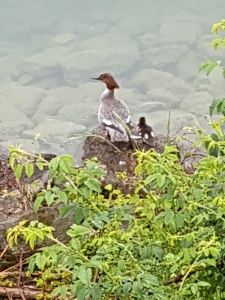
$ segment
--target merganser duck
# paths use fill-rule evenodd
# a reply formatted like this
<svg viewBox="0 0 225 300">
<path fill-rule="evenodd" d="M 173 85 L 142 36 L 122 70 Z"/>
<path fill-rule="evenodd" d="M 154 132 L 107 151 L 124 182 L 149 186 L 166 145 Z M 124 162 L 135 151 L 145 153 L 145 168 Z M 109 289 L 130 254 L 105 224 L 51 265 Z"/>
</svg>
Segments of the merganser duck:
<svg viewBox="0 0 225 300">
<path fill-rule="evenodd" d="M 98 117 L 99 121 L 105 128 L 109 136 L 110 136 L 111 142 L 121 141 L 128 142 L 129 140 L 129 135 L 127 131 L 126 126 L 132 130 L 133 125 L 131 121 L 130 111 L 125 103 L 114 95 L 114 89 L 118 89 L 119 86 L 111 74 L 105 73 L 96 78 L 90 78 L 95 80 L 99 80 L 106 84 L 106 88 L 104 92 L 100 95 L 100 104 L 98 112 Z"/>
<path fill-rule="evenodd" d="M 145 117 L 141 117 L 139 120 L 138 127 L 139 135 L 141 135 L 142 141 L 150 146 L 154 147 L 154 134 L 151 126 L 148 125 L 147 126 Z"/>
</svg>

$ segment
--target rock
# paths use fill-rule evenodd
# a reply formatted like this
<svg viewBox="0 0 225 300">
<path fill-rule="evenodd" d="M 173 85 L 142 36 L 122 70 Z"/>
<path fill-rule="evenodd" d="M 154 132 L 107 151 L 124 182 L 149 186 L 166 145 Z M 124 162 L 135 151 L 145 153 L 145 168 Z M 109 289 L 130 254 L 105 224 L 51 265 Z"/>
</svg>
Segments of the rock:
<svg viewBox="0 0 225 300">
<path fill-rule="evenodd" d="M 187 80 L 197 75 L 198 74 L 198 70 L 201 65 L 201 61 L 199 58 L 199 57 L 195 51 L 188 51 L 180 58 L 177 64 L 177 71 L 180 78 Z"/>
<path fill-rule="evenodd" d="M 35 87 L 28 87 L 20 86 L 15 83 L 8 83 L 4 84 L 0 84 L 0 93 L 5 95 L 8 99 L 9 98 L 12 103 L 14 103 L 15 107 L 28 117 L 31 117 L 34 113 L 38 105 L 42 100 L 44 97 L 44 93 L 43 89 Z"/>
<path fill-rule="evenodd" d="M 195 115 L 200 116 L 206 114 L 208 114 L 208 109 L 212 102 L 213 98 L 207 91 L 201 91 L 197 92 L 194 92 L 194 93 L 187 96 L 182 100 L 180 104 L 180 108 L 185 111 L 188 112 L 194 113 Z"/>
<path fill-rule="evenodd" d="M 70 52 L 70 48 L 60 45 L 56 45 L 45 49 L 41 52 L 38 53 L 31 56 L 24 57 L 24 61 L 30 64 L 30 65 L 33 64 L 44 67 L 54 67 L 61 64 L 61 63 L 65 56 L 68 56 Z"/>
<path fill-rule="evenodd" d="M 140 45 L 140 47 L 142 50 L 146 49 L 153 48 L 159 45 L 159 43 L 158 34 L 154 34 L 149 32 L 145 32 L 145 33 L 141 35 L 136 37 Z"/>
<path fill-rule="evenodd" d="M 52 39 L 52 41 L 62 45 L 65 44 L 66 44 L 70 41 L 76 38 L 74 34 L 69 32 L 66 32 L 68 33 L 58 35 Z"/>
<path fill-rule="evenodd" d="M 160 30 L 161 36 L 161 42 L 167 44 L 179 44 L 181 43 L 189 45 L 193 44 L 202 31 L 200 26 L 195 17 L 188 14 L 174 14 L 166 17 Z"/>
<path fill-rule="evenodd" d="M 142 144 L 141 140 L 136 140 L 136 143 L 132 141 L 126 142 L 117 142 L 112 144 L 108 141 L 101 139 L 104 135 L 104 129 L 100 126 L 93 130 L 92 134 L 100 137 L 87 137 L 84 142 L 83 149 L 83 155 L 82 160 L 84 161 L 93 157 L 97 157 L 101 164 L 101 168 L 105 170 L 107 174 L 104 180 L 103 184 L 111 183 L 114 189 L 119 188 L 125 194 L 132 193 L 134 186 L 136 180 L 134 174 L 134 170 L 137 164 L 136 158 L 134 154 L 134 151 L 144 149 L 148 150 L 152 148 L 146 144 Z M 160 135 L 155 138 L 155 143 L 154 147 L 158 152 L 162 153 L 166 141 L 165 137 Z M 116 176 L 114 172 L 126 172 L 128 176 L 128 180 L 123 181 Z"/>
<path fill-rule="evenodd" d="M 28 122 L 10 122 L 6 121 L 2 123 L 0 123 L 0 141 L 8 141 L 12 139 L 16 139 L 20 137 L 23 133 L 23 131 L 31 127 L 32 127 L 32 123 Z"/>
<path fill-rule="evenodd" d="M 28 137 L 33 138 L 37 133 L 41 133 L 40 139 L 45 138 L 47 138 L 60 141 L 78 133 L 82 133 L 85 129 L 85 126 L 76 124 L 71 122 L 63 122 L 56 120 L 48 118 L 47 118 L 41 123 L 40 123 L 33 129 L 28 130 L 24 131 L 24 135 Z"/>
<path fill-rule="evenodd" d="M 153 103 L 159 103 L 161 104 L 161 108 L 162 110 L 170 108 L 176 108 L 179 106 L 180 100 L 175 94 L 167 90 L 162 89 L 158 88 L 154 88 L 156 89 L 152 89 L 147 93 L 146 97 L 141 101 L 145 102 L 146 109 L 150 110 L 147 112 L 151 112 L 150 109 L 147 108 L 148 104 Z"/>
<path fill-rule="evenodd" d="M 172 64 L 178 61 L 181 56 L 186 52 L 187 52 L 187 46 L 185 45 L 180 45 L 176 46 L 163 46 L 156 48 L 146 49 L 143 53 L 142 57 L 144 64 L 154 67 L 164 68 L 165 67 L 170 64 Z"/>
<path fill-rule="evenodd" d="M 12 100 L 4 95 L 0 94 L 0 108 L 1 106 L 0 115 L 0 122 L 6 122 L 4 121 L 14 122 L 16 119 L 18 123 L 19 122 L 30 124 L 30 120 L 17 108 L 16 109 L 15 105 Z"/>
<path fill-rule="evenodd" d="M 56 115 L 58 110 L 62 107 L 63 107 L 63 101 L 51 96 L 46 96 L 41 102 L 35 112 L 34 116 L 32 117 L 32 121 L 36 124 L 40 122 L 42 120 L 47 116 L 52 116 Z"/>
<path fill-rule="evenodd" d="M 173 93 L 177 96 L 181 98 L 192 91 L 193 91 L 193 88 L 184 82 L 182 79 L 178 78 L 167 72 L 164 72 L 153 69 L 143 69 L 134 76 L 131 82 L 133 85 L 137 87 L 140 92 L 146 93 L 151 90 L 154 89 L 159 89 L 168 90 Z"/>
<path fill-rule="evenodd" d="M 93 70 L 98 74 L 103 73 L 102 69 L 103 70 L 110 69 L 113 73 L 121 74 L 122 70 L 130 67 L 140 58 L 138 46 L 134 41 L 130 39 L 128 35 L 118 32 L 114 30 L 110 30 L 107 34 L 93 38 L 85 40 L 79 44 L 80 50 L 66 55 L 62 58 L 61 63 L 65 68 L 67 70 L 76 70 L 93 72 Z M 111 42 L 113 37 L 113 43 Z"/>
</svg>

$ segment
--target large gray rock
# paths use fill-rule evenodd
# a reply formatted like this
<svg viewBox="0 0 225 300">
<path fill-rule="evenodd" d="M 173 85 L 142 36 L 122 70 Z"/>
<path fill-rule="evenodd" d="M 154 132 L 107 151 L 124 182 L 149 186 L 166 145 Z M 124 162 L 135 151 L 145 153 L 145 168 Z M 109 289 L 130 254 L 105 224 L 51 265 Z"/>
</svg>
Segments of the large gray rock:
<svg viewBox="0 0 225 300">
<path fill-rule="evenodd" d="M 17 122 L 21 122 L 29 124 L 30 122 L 30 121 L 25 114 L 22 113 L 15 105 L 11 99 L 2 94 L 0 94 L 0 108 L 1 106 L 0 113 L 0 122 L 4 122 L 6 121 L 13 122 L 16 120 Z"/>
<path fill-rule="evenodd" d="M 171 73 L 160 71 L 153 69 L 143 69 L 134 76 L 131 82 L 135 86 L 142 92 L 145 93 L 152 90 L 153 89 L 160 89 L 167 90 L 171 92 L 180 98 L 182 98 L 187 94 L 194 90 L 193 89 L 193 88 L 184 81 L 181 79 L 177 77 L 172 75 Z"/>
<path fill-rule="evenodd" d="M 212 102 L 213 98 L 207 91 L 201 91 L 197 92 L 194 92 L 194 93 L 187 96 L 182 100 L 180 104 L 180 108 L 185 111 L 192 113 L 195 113 L 195 115 L 200 116 L 207 114 L 208 114 L 208 109 Z"/>
<path fill-rule="evenodd" d="M 35 128 L 29 130 L 25 130 L 24 133 L 25 136 L 32 138 L 38 133 L 41 133 L 40 138 L 40 139 L 45 138 L 61 141 L 73 135 L 74 134 L 81 133 L 85 130 L 85 126 L 77 124 L 70 122 L 64 122 L 48 118 L 46 118 L 43 122 L 39 123 Z"/>
<path fill-rule="evenodd" d="M 13 83 L 9 83 L 1 84 L 0 87 L 0 93 L 4 95 L 8 98 L 9 98 L 12 103 L 14 103 L 15 107 L 25 115 L 30 118 L 34 113 L 39 103 L 41 102 L 45 95 L 43 89 L 36 87 L 29 87 L 19 86 L 18 84 L 11 82 Z"/>
<path fill-rule="evenodd" d="M 142 55 L 142 59 L 144 63 L 150 66 L 154 67 L 158 67 L 162 68 L 165 67 L 170 64 L 177 62 L 182 55 L 187 51 L 187 46 L 185 45 L 180 45 L 176 46 L 166 46 L 148 49 L 145 50 Z"/>
<path fill-rule="evenodd" d="M 161 104 L 161 108 L 162 110 L 170 108 L 178 108 L 180 101 L 179 97 L 176 96 L 175 93 L 173 93 L 167 90 L 158 88 L 157 88 L 150 90 L 142 100 L 144 103 L 142 106 L 143 109 L 146 105 L 146 112 L 151 112 L 150 110 L 150 106 L 148 109 L 148 105 L 150 105 L 153 101 L 153 103 L 157 103 L 156 102 Z"/>
<path fill-rule="evenodd" d="M 161 36 L 161 42 L 163 43 L 176 45 L 181 43 L 189 45 L 194 43 L 198 36 L 201 34 L 202 30 L 200 25 L 195 17 L 188 14 L 174 14 L 167 17 L 166 17 L 160 30 Z"/>
<path fill-rule="evenodd" d="M 7 121 L 6 122 L 0 123 L 0 141 L 8 141 L 12 139 L 16 139 L 20 137 L 23 133 L 23 131 L 27 129 L 32 127 L 34 125 L 30 122 L 16 122 L 10 121 L 12 122 Z"/>
<path fill-rule="evenodd" d="M 194 51 L 188 51 L 180 58 L 177 64 L 177 72 L 180 78 L 187 80 L 197 75 L 198 74 L 198 70 L 201 64 L 201 61 L 198 54 Z"/>
</svg>

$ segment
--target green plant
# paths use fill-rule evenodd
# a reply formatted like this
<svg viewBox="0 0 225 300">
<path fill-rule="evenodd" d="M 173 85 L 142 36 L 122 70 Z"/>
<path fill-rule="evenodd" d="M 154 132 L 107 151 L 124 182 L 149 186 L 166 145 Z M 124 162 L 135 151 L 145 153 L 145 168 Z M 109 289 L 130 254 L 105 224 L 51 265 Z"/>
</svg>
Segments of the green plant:
<svg viewBox="0 0 225 300">
<path fill-rule="evenodd" d="M 95 161 L 88 161 L 83 169 L 75 169 L 72 157 L 65 155 L 53 159 L 48 163 L 38 156 L 36 164 L 48 166 L 50 170 L 50 179 L 55 181 L 59 186 L 48 187 L 37 195 L 34 205 L 36 212 L 45 200 L 48 205 L 61 201 L 64 206 L 60 211 L 62 218 L 70 213 L 74 214 L 74 223 L 67 232 L 70 241 L 65 245 L 54 238 L 52 228 L 37 222 L 23 223 L 8 232 L 8 241 L 11 248 L 15 245 L 18 237 L 22 236 L 31 247 L 35 249 L 35 244 L 47 238 L 55 244 L 50 247 L 44 247 L 29 259 L 29 271 L 31 275 L 38 269 L 41 275 L 35 280 L 37 286 L 43 288 L 48 295 L 55 297 L 81 300 L 86 299 L 205 299 L 221 299 L 225 298 L 224 282 L 225 278 L 224 253 L 224 228 L 225 224 L 224 195 L 225 167 L 223 156 L 215 157 L 208 155 L 198 163 L 194 174 L 189 175 L 184 172 L 179 162 L 176 147 L 166 146 L 163 154 L 159 154 L 152 150 L 147 152 L 137 152 L 138 163 L 136 168 L 137 184 L 134 194 L 125 196 L 118 190 L 112 190 L 112 186 L 101 187 L 99 180 L 104 174 Z M 11 148 L 12 158 L 15 163 L 14 154 L 30 157 L 28 153 Z M 204 133 L 199 138 L 203 141 Z M 103 193 L 106 187 L 107 196 Z"/>
</svg>

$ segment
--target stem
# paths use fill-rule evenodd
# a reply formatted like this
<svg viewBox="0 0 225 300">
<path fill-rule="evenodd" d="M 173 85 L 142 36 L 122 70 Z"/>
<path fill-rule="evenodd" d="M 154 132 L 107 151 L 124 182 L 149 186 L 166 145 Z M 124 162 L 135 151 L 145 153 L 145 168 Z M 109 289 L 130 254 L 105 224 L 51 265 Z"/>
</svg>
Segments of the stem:
<svg viewBox="0 0 225 300">
<path fill-rule="evenodd" d="M 206 249 L 214 243 L 214 240 L 212 240 L 204 247 L 203 247 L 199 254 L 196 258 L 192 265 L 190 267 L 185 275 L 182 280 L 179 290 L 180 293 L 186 280 L 189 275 L 194 268 L 197 262 L 202 255 L 202 254 L 205 250 Z"/>
</svg>

